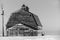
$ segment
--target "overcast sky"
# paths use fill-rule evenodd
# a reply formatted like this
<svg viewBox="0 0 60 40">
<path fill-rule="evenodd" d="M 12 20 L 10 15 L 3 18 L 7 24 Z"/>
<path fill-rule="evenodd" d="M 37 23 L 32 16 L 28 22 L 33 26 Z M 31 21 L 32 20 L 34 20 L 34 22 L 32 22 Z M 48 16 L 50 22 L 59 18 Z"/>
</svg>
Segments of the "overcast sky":
<svg viewBox="0 0 60 40">
<path fill-rule="evenodd" d="M 60 8 L 59 4 L 60 6 L 59 2 L 60 2 L 59 0 L 2 0 L 3 6 L 4 6 L 5 16 L 5 20 L 4 18 L 5 22 L 5 26 L 7 22 L 11 14 L 11 13 L 15 12 L 15 11 L 20 9 L 23 4 L 27 5 L 30 9 L 30 13 L 31 12 L 35 14 L 38 15 L 39 18 L 43 26 L 43 31 L 45 31 L 47 35 L 48 34 L 58 34 L 56 35 L 60 34 L 59 31 L 60 33 Z M 2 22 L 1 17 L 3 16 L 0 15 L 0 32 L 1 30 L 0 34 L 2 34 L 2 29 L 1 24 L 2 26 L 1 22 L 2 24 L 1 20 Z M 1 15 L 1 0 L 0 2 L 0 13 Z"/>
</svg>

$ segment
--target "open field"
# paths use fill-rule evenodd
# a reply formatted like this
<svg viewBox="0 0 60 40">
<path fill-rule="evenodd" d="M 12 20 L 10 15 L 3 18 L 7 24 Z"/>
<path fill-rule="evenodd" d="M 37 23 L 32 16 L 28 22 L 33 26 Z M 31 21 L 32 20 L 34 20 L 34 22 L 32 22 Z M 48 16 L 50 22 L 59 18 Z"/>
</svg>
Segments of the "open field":
<svg viewBox="0 0 60 40">
<path fill-rule="evenodd" d="M 21 40 L 19 39 L 24 40 L 59 40 L 60 39 L 60 35 L 47 35 L 43 36 L 39 36 L 35 37 L 36 36 L 32 37 L 19 37 L 21 36 L 15 37 L 16 36 L 12 37 L 0 37 L 0 40 Z"/>
</svg>

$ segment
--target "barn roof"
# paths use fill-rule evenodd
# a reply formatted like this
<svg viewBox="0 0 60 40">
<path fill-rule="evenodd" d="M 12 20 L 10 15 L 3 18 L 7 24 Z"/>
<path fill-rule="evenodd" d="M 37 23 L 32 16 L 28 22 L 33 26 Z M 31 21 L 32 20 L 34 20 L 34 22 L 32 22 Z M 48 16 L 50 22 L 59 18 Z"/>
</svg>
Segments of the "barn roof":
<svg viewBox="0 0 60 40">
<path fill-rule="evenodd" d="M 19 10 L 18 12 L 15 12 L 11 14 L 11 15 L 7 23 L 6 28 L 9 28 L 15 25 L 20 23 L 31 28 L 35 30 L 38 30 L 38 27 L 37 27 L 39 24 L 37 23 L 37 20 L 36 20 L 35 15 L 30 12 L 28 12 L 23 10 Z M 41 24 L 41 23 L 40 24 Z"/>
</svg>

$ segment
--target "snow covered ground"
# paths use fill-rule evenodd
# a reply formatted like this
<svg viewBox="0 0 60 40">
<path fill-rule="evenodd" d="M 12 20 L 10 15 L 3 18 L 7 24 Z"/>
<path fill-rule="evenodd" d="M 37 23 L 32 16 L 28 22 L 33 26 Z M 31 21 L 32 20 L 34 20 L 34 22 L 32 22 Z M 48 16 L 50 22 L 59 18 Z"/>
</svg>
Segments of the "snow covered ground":
<svg viewBox="0 0 60 40">
<path fill-rule="evenodd" d="M 60 36 L 58 35 L 44 35 L 46 36 L 42 36 L 32 37 L 19 37 L 21 36 L 15 37 L 0 37 L 0 40 L 60 40 Z"/>
</svg>

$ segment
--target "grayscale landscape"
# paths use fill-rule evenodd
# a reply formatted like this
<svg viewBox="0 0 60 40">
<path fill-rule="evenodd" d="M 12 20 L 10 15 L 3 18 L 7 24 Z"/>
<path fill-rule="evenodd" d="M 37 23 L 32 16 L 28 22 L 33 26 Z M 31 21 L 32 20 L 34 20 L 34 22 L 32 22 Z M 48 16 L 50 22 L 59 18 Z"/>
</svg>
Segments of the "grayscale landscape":
<svg viewBox="0 0 60 40">
<path fill-rule="evenodd" d="M 37 15 L 40 21 L 42 26 L 42 29 L 37 32 L 44 32 L 44 36 L 41 37 L 41 33 L 38 33 L 38 36 L 37 37 L 39 38 L 40 36 L 41 38 L 46 38 L 47 37 L 47 38 L 51 38 L 51 40 L 53 39 L 53 40 L 59 40 L 60 37 L 60 0 L 0 0 L 0 35 L 2 37 L 2 15 L 1 14 L 2 14 L 1 4 L 3 4 L 3 10 L 4 10 L 4 34 L 6 38 L 6 35 L 7 35 L 6 26 L 9 20 L 9 19 L 12 14 L 12 13 L 15 13 L 21 9 L 23 4 L 24 4 L 29 7 L 29 12 L 33 13 L 33 15 Z M 31 18 L 34 25 L 37 26 L 34 24 L 33 18 Z M 28 24 L 28 23 L 25 23 Z M 19 38 L 19 35 L 18 38 Z M 29 15 L 31 15 L 29 14 Z M 55 39 L 55 38 L 57 38 Z M 24 25 L 25 25 L 25 24 Z M 32 24 L 31 24 L 32 25 Z M 39 26 L 40 27 L 40 26 Z M 33 28 L 34 29 L 34 28 Z M 33 39 L 33 38 L 32 38 Z M 43 39 L 42 39 L 43 40 Z M 46 40 L 46 39 L 45 39 Z M 48 40 L 48 39 L 47 39 Z"/>
</svg>

